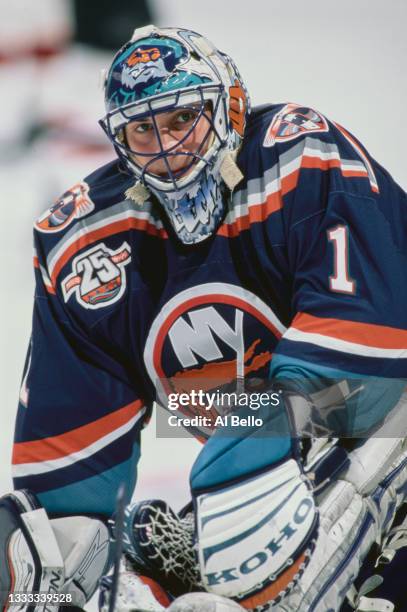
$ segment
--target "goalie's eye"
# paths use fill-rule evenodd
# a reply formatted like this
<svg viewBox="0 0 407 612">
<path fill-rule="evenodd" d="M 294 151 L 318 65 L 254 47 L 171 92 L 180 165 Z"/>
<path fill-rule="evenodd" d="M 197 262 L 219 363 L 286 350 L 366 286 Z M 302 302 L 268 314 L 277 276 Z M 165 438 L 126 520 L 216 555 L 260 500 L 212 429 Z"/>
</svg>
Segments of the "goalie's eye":
<svg viewBox="0 0 407 612">
<path fill-rule="evenodd" d="M 148 122 L 143 122 L 139 123 L 131 124 L 130 128 L 130 132 L 134 132 L 138 134 L 145 134 L 154 129 L 154 127 L 152 123 Z"/>
<path fill-rule="evenodd" d="M 198 111 L 186 109 L 184 109 L 177 112 L 172 119 L 172 125 L 169 126 L 169 129 L 182 130 L 192 125 L 198 115 Z"/>
</svg>

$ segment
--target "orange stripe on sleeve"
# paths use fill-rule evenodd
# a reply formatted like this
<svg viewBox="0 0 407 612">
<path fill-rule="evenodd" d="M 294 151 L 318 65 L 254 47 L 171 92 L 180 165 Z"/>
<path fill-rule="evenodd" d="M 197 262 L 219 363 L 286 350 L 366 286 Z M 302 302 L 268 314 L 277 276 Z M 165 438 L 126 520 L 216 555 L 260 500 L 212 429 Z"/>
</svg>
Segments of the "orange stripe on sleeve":
<svg viewBox="0 0 407 612">
<path fill-rule="evenodd" d="M 301 165 L 302 168 L 314 168 L 322 170 L 328 170 L 332 168 L 341 168 L 341 162 L 339 158 L 333 159 L 323 159 L 318 157 L 310 156 L 305 155 L 302 160 Z"/>
<path fill-rule="evenodd" d="M 343 168 L 339 157 L 331 159 L 326 159 L 316 156 L 310 156 L 304 155 L 301 159 L 301 163 L 300 167 L 281 178 L 281 189 L 268 195 L 264 202 L 257 204 L 250 204 L 248 213 L 236 218 L 233 222 L 224 224 L 218 230 L 219 235 L 230 237 L 234 237 L 244 230 L 248 229 L 252 223 L 265 220 L 270 215 L 283 207 L 283 202 L 282 197 L 294 190 L 297 186 L 301 169 L 318 169 L 322 171 L 327 171 L 334 168 L 339 169 L 344 177 L 349 178 L 357 178 L 368 177 L 368 173 L 366 169 L 349 169 Z"/>
<path fill-rule="evenodd" d="M 318 317 L 305 313 L 298 313 L 290 326 L 303 332 L 316 333 L 351 342 L 373 347 L 395 349 L 403 349 L 407 347 L 407 330 L 381 325 L 329 318 Z"/>
<path fill-rule="evenodd" d="M 83 449 L 126 423 L 140 411 L 143 406 L 142 400 L 138 400 L 126 406 L 89 424 L 81 426 L 66 433 L 38 440 L 18 443 L 14 444 L 12 463 L 16 464 L 33 463 L 61 458 Z"/>
<path fill-rule="evenodd" d="M 357 170 L 347 170 L 343 169 L 342 172 L 343 176 L 348 177 L 367 177 L 368 175 L 366 170 L 361 170 L 363 169 Z"/>
<path fill-rule="evenodd" d="M 134 218 L 127 218 L 106 225 L 98 229 L 89 231 L 81 236 L 62 253 L 56 263 L 52 272 L 51 279 L 54 284 L 63 266 L 81 249 L 99 240 L 112 235 L 133 229 L 146 231 L 149 235 L 158 236 L 162 238 L 167 238 L 168 236 L 165 230 L 157 228 L 146 220 Z"/>
<path fill-rule="evenodd" d="M 248 213 L 239 217 L 234 221 L 230 223 L 221 225 L 217 233 L 224 236 L 233 237 L 239 234 L 241 231 L 249 228 L 251 223 L 259 222 L 265 220 L 274 212 L 282 208 L 283 204 L 280 191 L 277 191 L 268 195 L 264 203 L 249 205 Z"/>
<path fill-rule="evenodd" d="M 56 295 L 56 293 L 55 289 L 52 285 L 44 283 L 45 287 L 45 288 L 48 293 L 52 295 Z"/>
</svg>

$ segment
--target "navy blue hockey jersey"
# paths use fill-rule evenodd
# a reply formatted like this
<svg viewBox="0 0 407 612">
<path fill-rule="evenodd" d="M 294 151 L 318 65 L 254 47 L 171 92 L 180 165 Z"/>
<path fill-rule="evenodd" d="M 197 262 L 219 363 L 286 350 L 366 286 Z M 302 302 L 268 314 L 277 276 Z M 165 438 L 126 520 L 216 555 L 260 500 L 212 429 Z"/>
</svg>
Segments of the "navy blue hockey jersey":
<svg viewBox="0 0 407 612">
<path fill-rule="evenodd" d="M 112 513 L 117 482 L 125 480 L 134 488 L 141 426 L 148 419 L 155 397 L 188 389 L 189 380 L 233 382 L 237 375 L 296 379 L 370 377 L 399 381 L 407 376 L 407 198 L 404 192 L 351 134 L 315 111 L 292 104 L 267 106 L 252 113 L 237 162 L 245 177 L 228 199 L 226 215 L 215 236 L 190 248 L 176 240 L 157 202 L 152 200 L 138 206 L 125 194 L 135 181 L 114 161 L 72 187 L 35 223 L 36 292 L 32 336 L 21 392 L 13 456 L 14 486 L 31 488 L 49 511 L 56 513 Z M 371 404 L 368 395 L 357 409 L 368 416 Z"/>
</svg>

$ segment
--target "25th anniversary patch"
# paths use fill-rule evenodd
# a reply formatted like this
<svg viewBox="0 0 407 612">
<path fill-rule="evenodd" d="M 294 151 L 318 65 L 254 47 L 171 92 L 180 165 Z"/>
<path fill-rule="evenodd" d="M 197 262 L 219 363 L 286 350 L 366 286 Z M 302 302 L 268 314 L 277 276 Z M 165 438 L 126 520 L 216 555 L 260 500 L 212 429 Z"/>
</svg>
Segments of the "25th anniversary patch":
<svg viewBox="0 0 407 612">
<path fill-rule="evenodd" d="M 112 250 L 103 243 L 98 244 L 75 257 L 72 263 L 72 272 L 64 278 L 61 284 L 64 299 L 66 303 L 74 295 L 80 305 L 88 309 L 98 309 L 112 304 L 118 301 L 124 293 L 126 288 L 126 279 L 125 266 L 131 262 L 131 248 L 125 241 L 118 249 Z"/>
</svg>

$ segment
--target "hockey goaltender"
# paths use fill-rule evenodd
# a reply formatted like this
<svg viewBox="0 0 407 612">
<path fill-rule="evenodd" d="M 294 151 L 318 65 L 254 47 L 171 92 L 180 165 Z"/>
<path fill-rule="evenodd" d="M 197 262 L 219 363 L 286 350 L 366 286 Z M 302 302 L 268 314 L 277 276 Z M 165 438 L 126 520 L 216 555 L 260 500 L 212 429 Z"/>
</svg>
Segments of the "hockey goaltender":
<svg viewBox="0 0 407 612">
<path fill-rule="evenodd" d="M 100 610 L 189 611 L 264 610 L 312 612 L 407 610 L 405 574 L 407 459 L 403 422 L 407 405 L 404 391 L 407 374 L 407 196 L 349 131 L 314 109 L 288 102 L 251 108 L 247 90 L 233 61 L 204 37 L 187 29 L 140 28 L 117 53 L 105 78 L 106 116 L 100 121 L 118 157 L 66 191 L 35 223 L 35 259 L 36 288 L 32 336 L 25 369 L 16 423 L 13 468 L 15 491 L 0 498 L 0 589 L 3 609 L 47 610 L 72 604 L 82 608 L 100 585 Z M 280 410 L 263 405 L 256 416 L 261 423 L 228 437 L 221 428 L 192 427 L 204 445 L 190 473 L 191 505 L 176 513 L 162 500 L 130 501 L 135 486 L 141 428 L 148 422 L 154 401 L 194 388 L 212 391 L 211 379 L 247 390 L 264 383 L 283 390 Z M 113 519 L 117 489 L 124 482 L 127 506 L 122 521 Z M 123 559 L 113 575 L 108 572 L 122 545 Z M 252 435 L 273 424 L 282 435 Z M 188 405 L 177 416 L 192 415 Z M 245 409 L 235 406 L 238 418 Z"/>
</svg>

